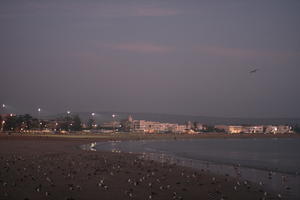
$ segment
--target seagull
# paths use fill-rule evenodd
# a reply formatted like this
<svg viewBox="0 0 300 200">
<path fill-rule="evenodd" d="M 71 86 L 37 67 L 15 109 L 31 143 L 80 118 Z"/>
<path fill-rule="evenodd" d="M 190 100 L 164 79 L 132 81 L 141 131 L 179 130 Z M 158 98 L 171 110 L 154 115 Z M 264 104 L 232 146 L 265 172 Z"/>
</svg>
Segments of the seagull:
<svg viewBox="0 0 300 200">
<path fill-rule="evenodd" d="M 250 74 L 255 73 L 260 70 L 256 68 L 257 69 L 254 69 L 249 72 Z"/>
</svg>

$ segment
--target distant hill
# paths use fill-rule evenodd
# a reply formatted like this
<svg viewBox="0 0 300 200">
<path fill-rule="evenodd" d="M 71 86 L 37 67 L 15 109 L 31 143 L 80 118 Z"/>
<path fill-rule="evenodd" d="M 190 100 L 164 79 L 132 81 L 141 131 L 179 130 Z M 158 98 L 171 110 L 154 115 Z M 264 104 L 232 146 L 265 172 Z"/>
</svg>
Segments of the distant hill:
<svg viewBox="0 0 300 200">
<path fill-rule="evenodd" d="M 197 116 L 187 115 L 161 114 L 153 113 L 139 113 L 117 112 L 96 112 L 96 115 L 94 117 L 98 123 L 106 122 L 112 120 L 112 113 L 117 115 L 115 119 L 118 120 L 126 119 L 130 115 L 135 119 L 144 120 L 164 122 L 176 123 L 183 124 L 188 121 L 192 121 L 192 122 L 196 121 L 201 123 L 210 125 L 219 124 L 230 125 L 228 124 L 243 125 L 253 125 L 257 124 L 266 125 L 270 124 L 274 125 L 279 124 L 295 125 L 296 124 L 300 125 L 300 118 L 240 118 L 218 117 Z M 91 117 L 91 112 L 78 112 L 72 114 L 78 114 L 84 123 Z M 67 114 L 58 114 L 54 116 L 49 116 L 46 118 L 53 118 L 61 116 L 65 116 Z"/>
</svg>

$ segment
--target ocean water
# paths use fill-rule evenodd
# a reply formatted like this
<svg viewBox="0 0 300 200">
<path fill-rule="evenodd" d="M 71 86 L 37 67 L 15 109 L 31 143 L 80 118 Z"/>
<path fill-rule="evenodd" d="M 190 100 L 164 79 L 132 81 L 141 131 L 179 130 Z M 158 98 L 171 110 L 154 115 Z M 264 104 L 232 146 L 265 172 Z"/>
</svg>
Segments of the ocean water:
<svg viewBox="0 0 300 200">
<path fill-rule="evenodd" d="M 168 162 L 190 167 L 207 170 L 219 174 L 227 174 L 242 180 L 247 180 L 258 184 L 263 182 L 263 187 L 269 190 L 279 194 L 286 199 L 300 199 L 300 138 L 249 138 L 245 139 L 229 138 L 227 139 L 191 139 L 169 140 L 151 140 L 129 141 L 119 141 L 94 143 L 90 146 L 91 150 L 119 152 L 125 152 L 140 153 L 144 158 L 156 160 L 162 162 Z"/>
</svg>

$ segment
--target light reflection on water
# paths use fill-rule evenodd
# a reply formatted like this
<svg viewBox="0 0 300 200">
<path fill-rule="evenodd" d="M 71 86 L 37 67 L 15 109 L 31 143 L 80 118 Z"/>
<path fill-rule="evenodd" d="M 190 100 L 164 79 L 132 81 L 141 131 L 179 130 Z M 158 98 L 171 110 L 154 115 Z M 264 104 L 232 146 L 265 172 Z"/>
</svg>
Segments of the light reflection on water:
<svg viewBox="0 0 300 200">
<path fill-rule="evenodd" d="M 300 139 L 193 139 L 195 140 L 188 139 L 186 140 L 151 140 L 129 141 L 122 141 L 102 142 L 88 146 L 87 150 L 96 150 L 116 152 L 116 153 L 125 152 L 142 153 L 141 156 L 146 159 L 150 159 L 164 163 L 168 163 L 200 169 L 223 175 L 227 174 L 238 179 L 251 181 L 258 184 L 262 184 L 265 188 L 281 194 L 286 199 L 300 199 L 300 178 L 299 174 L 300 164 L 300 159 L 299 155 L 300 149 Z"/>
</svg>

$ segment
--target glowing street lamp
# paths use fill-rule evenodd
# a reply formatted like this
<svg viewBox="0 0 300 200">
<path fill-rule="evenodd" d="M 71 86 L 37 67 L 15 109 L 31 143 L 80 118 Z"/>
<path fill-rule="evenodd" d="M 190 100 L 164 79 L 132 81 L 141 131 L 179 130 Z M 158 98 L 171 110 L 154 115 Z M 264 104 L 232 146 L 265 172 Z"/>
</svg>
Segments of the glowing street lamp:
<svg viewBox="0 0 300 200">
<path fill-rule="evenodd" d="M 113 122 L 113 133 L 115 133 L 115 117 L 118 115 L 112 114 Z"/>
<path fill-rule="evenodd" d="M 43 109 L 39 108 L 37 109 L 38 113 L 38 117 L 40 121 L 40 114 L 42 110 Z"/>
<path fill-rule="evenodd" d="M 39 116 L 40 114 L 42 110 L 43 109 L 39 108 L 37 109 Z"/>
<path fill-rule="evenodd" d="M 71 116 L 70 118 L 71 111 L 69 110 L 67 110 L 67 118 L 66 119 L 68 124 L 67 127 L 68 131 L 71 131 L 71 127 L 73 125 L 69 122 L 71 122 Z"/>
<path fill-rule="evenodd" d="M 95 124 L 95 115 L 96 115 L 93 111 L 91 114 L 92 118 L 91 116 L 92 123 L 91 121 L 92 125 L 91 123 L 91 128 L 94 128 L 92 127 L 96 128 L 97 126 L 97 124 Z"/>
<path fill-rule="evenodd" d="M 42 110 L 43 109 L 39 108 L 37 109 L 38 113 L 38 118 L 40 129 L 42 129 L 42 122 L 40 120 L 40 114 Z"/>
<path fill-rule="evenodd" d="M 5 113 L 5 109 L 8 107 L 4 104 L 2 104 L 3 113 L 4 111 Z"/>
</svg>

